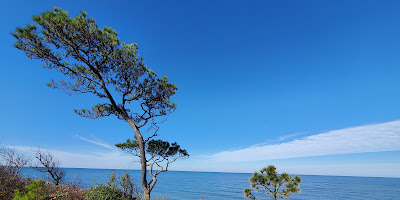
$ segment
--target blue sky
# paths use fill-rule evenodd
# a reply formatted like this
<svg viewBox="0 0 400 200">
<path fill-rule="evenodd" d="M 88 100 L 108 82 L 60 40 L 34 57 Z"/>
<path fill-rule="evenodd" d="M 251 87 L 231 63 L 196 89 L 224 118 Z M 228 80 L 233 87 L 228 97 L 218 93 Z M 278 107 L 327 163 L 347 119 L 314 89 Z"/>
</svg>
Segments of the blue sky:
<svg viewBox="0 0 400 200">
<path fill-rule="evenodd" d="M 290 173 L 306 174 L 374 176 L 400 177 L 400 31 L 400 1 L 164 1 L 27 1 L 2 1 L 0 16 L 1 29 L 0 34 L 2 66 L 0 70 L 1 109 L 0 120 L 0 143 L 26 152 L 37 147 L 55 152 L 66 167 L 137 168 L 130 157 L 112 146 L 134 136 L 127 124 L 113 117 L 91 120 L 76 116 L 73 109 L 89 107 L 99 101 L 90 95 L 69 96 L 60 90 L 54 90 L 45 86 L 50 79 L 60 77 L 56 72 L 41 68 L 39 61 L 31 60 L 18 50 L 12 47 L 15 41 L 10 34 L 16 27 L 32 23 L 31 17 L 55 6 L 68 10 L 72 17 L 83 9 L 101 26 L 109 26 L 117 31 L 121 41 L 137 43 L 147 66 L 161 75 L 165 75 L 180 88 L 172 100 L 178 103 L 178 108 L 160 128 L 160 139 L 179 142 L 192 155 L 188 160 L 180 161 L 170 167 L 175 170 L 207 171 L 251 172 L 270 164 Z"/>
</svg>

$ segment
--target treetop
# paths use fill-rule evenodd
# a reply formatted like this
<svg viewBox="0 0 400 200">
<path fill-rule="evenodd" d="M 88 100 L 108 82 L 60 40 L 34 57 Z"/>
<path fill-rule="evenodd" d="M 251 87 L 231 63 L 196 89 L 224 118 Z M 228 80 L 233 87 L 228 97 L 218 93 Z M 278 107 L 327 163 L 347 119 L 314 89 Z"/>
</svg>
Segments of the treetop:
<svg viewBox="0 0 400 200">
<path fill-rule="evenodd" d="M 33 20 L 37 25 L 29 25 L 25 27 L 18 27 L 12 35 L 17 39 L 15 47 L 23 51 L 30 59 L 38 59 L 44 62 L 43 67 L 56 70 L 66 76 L 67 80 L 51 80 L 48 86 L 54 88 L 63 89 L 69 94 L 76 94 L 91 93 L 100 98 L 109 99 L 109 103 L 100 103 L 95 105 L 90 109 L 83 109 L 74 111 L 81 116 L 94 119 L 115 114 L 119 119 L 125 120 L 129 119 L 135 122 L 139 128 L 147 124 L 149 120 L 155 117 L 164 116 L 176 109 L 176 103 L 171 102 L 170 97 L 176 92 L 177 88 L 175 84 L 169 82 L 166 76 L 158 77 L 154 71 L 147 68 L 142 57 L 139 57 L 137 43 L 127 44 L 119 41 L 116 30 L 105 26 L 100 29 L 94 19 L 87 17 L 86 12 L 82 11 L 76 17 L 70 17 L 67 11 L 54 7 L 53 10 L 34 16 Z"/>
</svg>

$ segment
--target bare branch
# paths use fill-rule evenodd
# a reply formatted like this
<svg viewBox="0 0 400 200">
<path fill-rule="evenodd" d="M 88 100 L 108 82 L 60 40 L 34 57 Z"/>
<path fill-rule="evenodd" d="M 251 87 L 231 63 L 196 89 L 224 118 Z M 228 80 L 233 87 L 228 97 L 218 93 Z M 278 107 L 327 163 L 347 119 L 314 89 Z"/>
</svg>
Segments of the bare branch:
<svg viewBox="0 0 400 200">
<path fill-rule="evenodd" d="M 29 160 L 23 155 L 18 153 L 13 149 L 4 147 L 0 147 L 0 166 L 4 172 L 11 176 L 15 177 L 19 177 L 20 175 L 21 170 L 29 163 Z"/>
<path fill-rule="evenodd" d="M 47 152 L 43 152 L 39 149 L 37 149 L 35 153 L 36 153 L 35 158 L 40 162 L 36 164 L 33 168 L 40 172 L 47 173 L 49 174 L 52 180 L 55 185 L 59 185 L 64 178 L 65 176 L 65 171 L 60 168 L 60 163 L 51 153 Z"/>
</svg>

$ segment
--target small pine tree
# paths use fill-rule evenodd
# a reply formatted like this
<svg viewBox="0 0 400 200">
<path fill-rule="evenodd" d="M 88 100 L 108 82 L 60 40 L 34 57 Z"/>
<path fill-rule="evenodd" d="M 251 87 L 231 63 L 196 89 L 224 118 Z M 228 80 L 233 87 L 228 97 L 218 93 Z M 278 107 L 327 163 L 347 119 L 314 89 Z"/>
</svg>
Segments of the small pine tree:
<svg viewBox="0 0 400 200">
<path fill-rule="evenodd" d="M 250 183 L 253 190 L 257 192 L 260 190 L 260 187 L 264 188 L 267 195 L 271 196 L 274 200 L 286 198 L 289 199 L 291 193 L 296 193 L 300 192 L 300 187 L 301 178 L 297 176 L 291 177 L 289 174 L 285 173 L 278 175 L 277 171 L 275 166 L 269 164 L 269 166 L 260 170 L 260 173 L 256 172 L 253 175 L 249 180 Z M 256 197 L 251 193 L 251 189 L 244 189 L 244 198 L 249 199 L 256 200 Z M 280 189 L 283 185 L 285 188 L 281 190 Z"/>
</svg>

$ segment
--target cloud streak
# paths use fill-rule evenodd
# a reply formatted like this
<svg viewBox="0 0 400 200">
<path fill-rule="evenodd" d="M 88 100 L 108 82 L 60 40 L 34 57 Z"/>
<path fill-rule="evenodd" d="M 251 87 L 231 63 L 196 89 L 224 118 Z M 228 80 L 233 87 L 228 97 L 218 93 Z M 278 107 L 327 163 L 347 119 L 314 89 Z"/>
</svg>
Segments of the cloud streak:
<svg viewBox="0 0 400 200">
<path fill-rule="evenodd" d="M 283 143 L 271 145 L 259 145 L 253 146 L 243 149 L 231 151 L 224 151 L 208 156 L 209 159 L 224 162 L 235 162 L 254 161 L 280 159 L 301 157 L 318 156 L 337 154 L 345 154 L 356 153 L 375 152 L 400 150 L 400 120 L 384 123 L 360 126 L 331 131 L 319 134 L 313 135 Z"/>
<path fill-rule="evenodd" d="M 80 139 L 90 143 L 98 145 L 106 148 L 109 149 L 113 150 L 114 148 L 111 146 L 103 142 L 99 141 L 91 140 L 76 134 L 72 136 L 75 138 Z"/>
</svg>

